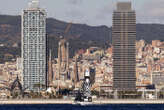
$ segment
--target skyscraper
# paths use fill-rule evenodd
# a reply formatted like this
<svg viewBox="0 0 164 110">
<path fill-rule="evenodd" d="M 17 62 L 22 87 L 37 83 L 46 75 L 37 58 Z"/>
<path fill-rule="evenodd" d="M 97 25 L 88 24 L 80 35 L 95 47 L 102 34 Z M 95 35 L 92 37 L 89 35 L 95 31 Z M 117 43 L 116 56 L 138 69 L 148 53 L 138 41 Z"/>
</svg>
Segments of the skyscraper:
<svg viewBox="0 0 164 110">
<path fill-rule="evenodd" d="M 131 7 L 131 3 L 129 2 L 118 2 L 117 5 L 117 9 L 114 11 L 113 16 L 112 38 L 113 50 L 113 86 L 115 90 L 124 91 L 128 91 L 135 90 L 136 88 L 136 49 L 135 45 L 136 37 L 136 17 L 135 12 Z"/>
<path fill-rule="evenodd" d="M 47 72 L 46 53 L 46 13 L 44 9 L 39 8 L 39 1 L 37 0 L 33 0 L 33 1 L 29 3 L 29 5 L 27 9 L 23 10 L 22 19 L 22 50 L 23 68 L 23 84 L 24 88 L 27 88 L 27 90 L 39 91 L 44 90 L 47 84 L 46 81 L 47 77 L 46 72 Z"/>
</svg>

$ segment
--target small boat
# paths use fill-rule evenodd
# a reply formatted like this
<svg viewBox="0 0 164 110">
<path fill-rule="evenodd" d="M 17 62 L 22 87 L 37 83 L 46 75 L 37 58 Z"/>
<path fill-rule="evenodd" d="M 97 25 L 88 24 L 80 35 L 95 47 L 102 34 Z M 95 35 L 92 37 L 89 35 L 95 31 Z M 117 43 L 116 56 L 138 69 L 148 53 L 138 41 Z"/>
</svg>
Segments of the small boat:
<svg viewBox="0 0 164 110">
<path fill-rule="evenodd" d="M 82 106 L 93 105 L 93 103 L 91 102 L 84 102 L 76 101 L 72 104 L 74 105 L 78 105 Z"/>
</svg>

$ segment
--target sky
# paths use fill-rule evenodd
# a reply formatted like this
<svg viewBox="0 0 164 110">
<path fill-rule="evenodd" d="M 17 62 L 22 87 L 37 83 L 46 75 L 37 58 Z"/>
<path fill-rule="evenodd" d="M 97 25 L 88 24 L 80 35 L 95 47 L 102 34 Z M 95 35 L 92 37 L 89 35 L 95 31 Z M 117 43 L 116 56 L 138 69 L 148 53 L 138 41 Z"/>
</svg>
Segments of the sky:
<svg viewBox="0 0 164 110">
<path fill-rule="evenodd" d="M 132 3 L 132 9 L 136 11 L 137 19 L 137 23 L 159 23 L 164 24 L 164 0 L 40 0 L 40 7 L 46 9 L 47 15 L 47 17 L 52 17 L 56 19 L 68 22 L 72 22 L 76 23 L 87 24 L 93 26 L 105 25 L 110 26 L 112 25 L 112 13 L 113 11 L 116 7 L 116 3 L 120 1 L 131 1 Z M 21 15 L 23 9 L 25 9 L 28 7 L 28 3 L 32 0 L 0 0 L 0 14 L 13 15 Z"/>
</svg>

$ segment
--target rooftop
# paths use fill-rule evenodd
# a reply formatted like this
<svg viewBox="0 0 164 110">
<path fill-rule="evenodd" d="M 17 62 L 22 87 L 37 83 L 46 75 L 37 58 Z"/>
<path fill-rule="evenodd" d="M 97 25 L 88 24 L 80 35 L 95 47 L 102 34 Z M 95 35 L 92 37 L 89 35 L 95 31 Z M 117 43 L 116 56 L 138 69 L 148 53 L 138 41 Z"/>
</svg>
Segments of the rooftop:
<svg viewBox="0 0 164 110">
<path fill-rule="evenodd" d="M 30 3 L 29 1 L 28 8 L 34 10 L 35 9 L 39 9 L 39 0 L 32 0 Z"/>
<path fill-rule="evenodd" d="M 131 2 L 118 2 L 117 5 L 117 11 L 131 11 Z"/>
</svg>

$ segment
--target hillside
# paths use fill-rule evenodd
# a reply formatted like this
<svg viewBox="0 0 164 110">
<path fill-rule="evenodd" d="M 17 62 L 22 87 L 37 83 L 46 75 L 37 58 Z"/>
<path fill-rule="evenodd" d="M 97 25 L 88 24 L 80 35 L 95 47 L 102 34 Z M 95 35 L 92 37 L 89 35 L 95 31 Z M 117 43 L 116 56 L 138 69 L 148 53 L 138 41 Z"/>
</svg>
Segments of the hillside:
<svg viewBox="0 0 164 110">
<path fill-rule="evenodd" d="M 70 30 L 66 36 L 69 40 L 70 44 L 70 53 L 72 57 L 74 53 L 74 52 L 79 49 L 83 48 L 84 49 L 89 47 L 90 46 L 95 46 L 104 47 L 108 46 L 109 42 L 111 43 L 111 28 L 110 28 L 106 26 L 96 26 L 96 27 L 85 25 L 87 24 L 73 24 Z M 21 18 L 20 16 L 16 16 L 0 15 L 0 44 L 4 44 L 10 52 L 10 54 L 17 53 L 13 56 L 15 57 L 16 55 L 20 56 L 21 35 Z M 57 47 L 60 35 L 63 35 L 63 33 L 68 23 L 51 18 L 47 18 L 47 31 L 49 42 L 49 48 L 51 48 L 53 52 L 53 56 L 57 56 Z M 148 42 L 150 42 L 155 39 L 164 40 L 164 25 L 158 24 L 137 24 L 137 40 L 143 39 L 147 41 Z M 1 55 L 2 55 L 7 52 L 6 48 L 5 49 L 0 47 L 0 61 L 1 59 Z M 14 44 L 18 44 L 15 48 L 11 47 Z M 14 51 L 13 53 L 12 51 L 13 49 Z"/>
</svg>

